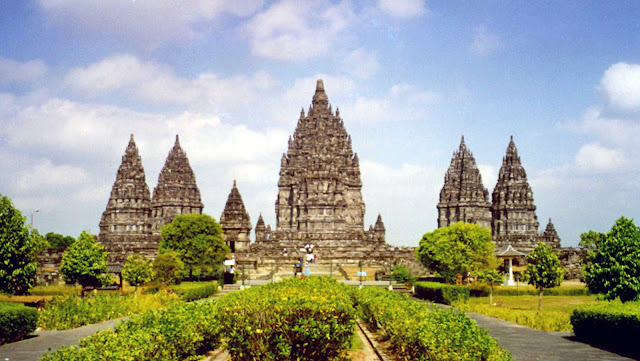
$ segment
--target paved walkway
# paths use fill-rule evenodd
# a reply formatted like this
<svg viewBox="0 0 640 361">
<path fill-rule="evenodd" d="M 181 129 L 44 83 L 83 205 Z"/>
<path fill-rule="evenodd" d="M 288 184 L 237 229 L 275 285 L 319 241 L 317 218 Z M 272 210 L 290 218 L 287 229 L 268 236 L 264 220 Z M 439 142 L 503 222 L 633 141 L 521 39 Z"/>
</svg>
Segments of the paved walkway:
<svg viewBox="0 0 640 361">
<path fill-rule="evenodd" d="M 547 332 L 533 329 L 510 322 L 480 314 L 468 312 L 467 314 L 481 327 L 487 329 L 492 336 L 497 339 L 499 344 L 511 353 L 514 361 L 525 361 L 544 360 L 548 361 L 559 360 L 602 361 L 634 360 L 575 340 L 572 332 Z"/>
<path fill-rule="evenodd" d="M 0 346 L 0 361 L 37 361 L 50 350 L 55 350 L 62 345 L 70 346 L 78 344 L 80 339 L 96 333 L 98 331 L 110 328 L 117 323 L 125 319 L 125 317 L 96 324 L 84 326 L 73 329 L 61 331 L 37 331 L 32 334 L 33 337 L 13 343 Z"/>
</svg>

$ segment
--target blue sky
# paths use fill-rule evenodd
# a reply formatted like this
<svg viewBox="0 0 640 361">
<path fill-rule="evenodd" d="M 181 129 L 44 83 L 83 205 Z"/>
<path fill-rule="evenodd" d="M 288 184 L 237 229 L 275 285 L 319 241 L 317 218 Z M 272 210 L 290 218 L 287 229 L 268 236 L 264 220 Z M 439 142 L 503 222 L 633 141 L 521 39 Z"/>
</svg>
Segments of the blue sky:
<svg viewBox="0 0 640 361">
<path fill-rule="evenodd" d="M 83 230 L 96 232 L 130 134 L 135 135 L 151 190 L 177 133 L 195 171 L 207 213 L 218 219 L 235 178 L 254 225 L 260 213 L 275 228 L 275 204 L 280 159 L 301 110 L 309 107 L 316 79 L 321 78 L 334 109 L 338 106 L 361 162 L 366 228 L 382 213 L 390 244 L 416 246 L 422 234 L 436 228 L 436 206 L 446 170 L 462 134 L 475 157 L 490 193 L 512 134 L 532 187 L 542 230 L 551 217 L 566 247 L 578 244 L 579 234 L 588 230 L 606 231 L 620 215 L 636 218 L 640 210 L 640 15 L 640 3 L 591 1 L 537 2 L 428 2 L 416 0 L 342 1 L 290 1 L 39 0 L 5 3 L 0 14 L 0 193 L 9 196 L 27 216 L 37 208 L 34 224 L 43 234 L 50 231 L 77 236 Z"/>
</svg>

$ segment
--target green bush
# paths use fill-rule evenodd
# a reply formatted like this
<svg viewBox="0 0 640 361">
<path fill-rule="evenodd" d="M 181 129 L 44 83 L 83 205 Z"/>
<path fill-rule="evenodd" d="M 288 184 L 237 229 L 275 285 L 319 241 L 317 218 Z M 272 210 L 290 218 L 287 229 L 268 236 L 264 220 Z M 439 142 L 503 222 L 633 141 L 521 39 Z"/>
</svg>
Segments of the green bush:
<svg viewBox="0 0 640 361">
<path fill-rule="evenodd" d="M 208 282 L 184 282 L 177 285 L 172 285 L 170 288 L 183 300 L 187 302 L 207 298 L 213 295 L 217 292 L 218 288 L 218 283 Z"/>
<path fill-rule="evenodd" d="M 115 326 L 113 330 L 102 331 L 81 340 L 79 346 L 62 347 L 55 351 L 44 356 L 40 361 L 80 361 L 103 360 L 123 361 L 140 360 L 201 360 L 207 351 L 215 349 L 219 343 L 219 328 L 214 318 L 215 309 L 215 303 L 199 303 L 174 305 L 166 309 L 157 311 L 150 311 L 140 315 L 132 317 L 128 320 Z"/>
<path fill-rule="evenodd" d="M 452 310 L 443 310 L 432 304 L 426 304 L 411 300 L 404 296 L 380 288 L 366 287 L 354 293 L 354 298 L 359 317 L 375 329 L 387 340 L 398 359 L 407 360 L 489 360 L 494 361 L 511 359 L 511 355 L 499 346 L 495 339 L 491 338 L 486 330 L 479 327 L 464 313 Z"/>
<path fill-rule="evenodd" d="M 412 276 L 411 271 L 409 268 L 403 265 L 395 265 L 393 268 L 392 275 L 392 279 L 397 282 L 402 283 L 413 283 L 416 281 L 416 277 Z"/>
<path fill-rule="evenodd" d="M 305 280 L 291 279 L 226 295 L 217 301 L 218 308 L 216 314 L 222 333 L 227 341 L 227 347 L 233 360 L 333 360 L 341 356 L 344 350 L 350 347 L 355 325 L 355 313 L 349 293 L 352 289 L 327 277 L 310 277 Z"/>
<path fill-rule="evenodd" d="M 466 302 L 470 295 L 470 291 L 468 287 L 464 286 L 457 286 L 440 283 L 430 282 L 417 282 L 415 285 L 415 293 L 417 297 L 435 302 L 449 305 L 455 302 Z"/>
<path fill-rule="evenodd" d="M 27 307 L 21 304 L 0 303 L 0 345 L 3 344 L 13 342 L 22 339 L 31 333 L 36 329 L 38 318 L 38 313 L 35 308 Z"/>
<path fill-rule="evenodd" d="M 64 330 L 120 317 L 127 316 L 155 309 L 163 308 L 169 305 L 181 301 L 175 296 L 170 295 L 164 292 L 142 297 L 135 297 L 134 295 L 122 296 L 116 293 L 99 293 L 92 297 L 80 298 L 74 295 L 63 297 L 55 297 L 46 303 L 45 307 L 40 313 L 40 328 L 51 330 Z"/>
<path fill-rule="evenodd" d="M 574 332 L 577 338 L 586 342 L 602 345 L 626 352 L 631 352 L 635 355 L 640 355 L 640 351 L 637 346 L 638 338 L 640 334 L 640 303 L 632 303 L 608 302 L 610 303 L 583 306 L 574 310 L 570 317 Z"/>
<path fill-rule="evenodd" d="M 512 322 L 532 328 L 545 331 L 572 331 L 568 313 L 559 311 L 551 311 L 547 310 L 543 311 L 522 309 L 514 309 L 506 307 L 502 307 L 485 304 L 456 304 L 455 306 L 459 309 L 466 312 L 473 312 L 478 313 Z"/>
</svg>

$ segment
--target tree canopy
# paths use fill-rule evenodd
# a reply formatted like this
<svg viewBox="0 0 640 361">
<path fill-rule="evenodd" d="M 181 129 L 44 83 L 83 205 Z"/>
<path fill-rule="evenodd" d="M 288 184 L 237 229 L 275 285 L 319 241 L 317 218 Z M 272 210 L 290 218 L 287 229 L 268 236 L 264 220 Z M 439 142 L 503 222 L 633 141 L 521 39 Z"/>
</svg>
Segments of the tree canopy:
<svg viewBox="0 0 640 361">
<path fill-rule="evenodd" d="M 137 295 L 137 287 L 143 285 L 153 280 L 154 274 L 151 262 L 140 255 L 135 254 L 128 257 L 121 273 L 124 280 L 126 280 L 130 285 L 135 287 Z"/>
<path fill-rule="evenodd" d="M 170 285 L 178 282 L 184 269 L 184 264 L 180 259 L 180 255 L 175 251 L 168 250 L 158 255 L 153 262 L 153 269 L 155 276 L 155 280 L 162 285 Z"/>
<path fill-rule="evenodd" d="M 104 246 L 96 242 L 95 237 L 84 230 L 78 238 L 63 254 L 59 270 L 64 279 L 70 283 L 79 283 L 83 290 L 89 286 L 97 287 L 102 284 L 101 274 L 106 272 L 107 266 L 107 259 L 108 253 L 104 250 Z"/>
<path fill-rule="evenodd" d="M 194 271 L 198 270 L 202 272 L 214 272 L 218 270 L 226 256 L 230 251 L 224 242 L 222 235 L 222 228 L 214 218 L 208 215 L 202 214 L 191 214 L 187 215 L 179 215 L 170 223 L 162 227 L 161 231 L 162 239 L 159 246 L 160 252 L 165 252 L 168 250 L 175 250 L 179 255 L 191 277 Z"/>
<path fill-rule="evenodd" d="M 475 224 L 459 222 L 452 225 L 440 228 L 425 234 L 420 241 L 420 245 L 415 254 L 417 259 L 426 267 L 438 272 L 449 283 L 454 283 L 457 274 L 465 276 L 470 272 L 475 272 L 497 267 L 497 261 L 494 254 L 494 246 L 491 240 L 491 234 L 490 230 Z"/>
<path fill-rule="evenodd" d="M 640 296 L 640 230 L 631 219 L 620 217 L 615 223 L 609 232 L 605 235 L 595 239 L 595 249 L 589 252 L 584 267 L 585 282 L 590 292 L 603 294 L 605 299 L 612 300 L 619 297 L 622 302 L 637 300 Z"/>
<path fill-rule="evenodd" d="M 565 271 L 560 262 L 558 253 L 554 252 L 552 246 L 548 245 L 544 242 L 539 242 L 532 252 L 527 255 L 527 259 L 526 274 L 528 279 L 528 283 L 537 288 L 540 292 L 538 309 L 542 309 L 543 289 L 559 286 L 562 282 Z"/>
<path fill-rule="evenodd" d="M 64 249 L 68 248 L 71 244 L 75 242 L 75 238 L 71 236 L 66 236 L 52 232 L 50 232 L 45 235 L 45 237 L 50 248 L 59 249 Z"/>
<path fill-rule="evenodd" d="M 19 295 L 27 294 L 35 284 L 37 269 L 38 265 L 37 256 L 44 246 L 42 237 L 35 237 L 30 234 L 29 229 L 26 224 L 26 219 L 19 210 L 15 208 L 11 200 L 7 197 L 0 194 L 0 292 Z"/>
</svg>

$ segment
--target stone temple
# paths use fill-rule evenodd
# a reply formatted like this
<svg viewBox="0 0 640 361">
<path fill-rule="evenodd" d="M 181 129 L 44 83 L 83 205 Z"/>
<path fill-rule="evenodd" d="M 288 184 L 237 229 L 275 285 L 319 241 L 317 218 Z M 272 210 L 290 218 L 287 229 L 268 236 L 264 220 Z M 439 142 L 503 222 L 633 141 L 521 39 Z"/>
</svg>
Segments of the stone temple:
<svg viewBox="0 0 640 361">
<path fill-rule="evenodd" d="M 338 108 L 334 113 L 325 92 L 323 81 L 318 79 L 311 104 L 306 115 L 304 109 L 300 113 L 295 131 L 288 141 L 288 150 L 282 155 L 278 192 L 275 205 L 276 225 L 274 230 L 260 217 L 255 227 L 256 241 L 246 250 L 236 250 L 236 258 L 259 264 L 265 263 L 294 262 L 300 254 L 294 252 L 308 244 L 314 244 L 314 251 L 321 262 L 356 263 L 362 260 L 370 264 L 405 263 L 416 263 L 411 247 L 392 247 L 385 242 L 385 227 L 380 214 L 375 224 L 364 230 L 365 205 L 361 192 L 362 186 L 358 156 L 353 152 L 351 138 L 346 130 Z M 282 256 L 284 248 L 290 250 L 287 257 Z"/>
<path fill-rule="evenodd" d="M 101 217 L 98 241 L 104 244 L 109 254 L 108 265 L 116 267 L 122 266 L 130 254 L 140 254 L 148 258 L 154 258 L 157 253 L 161 227 L 171 222 L 175 216 L 182 214 L 201 214 L 203 206 L 195 178 L 187 157 L 181 147 L 177 136 L 158 179 L 158 183 L 151 198 L 140 156 L 132 134 L 129 143 L 122 158 L 106 209 Z"/>
<path fill-rule="evenodd" d="M 223 237 L 231 252 L 236 252 L 236 250 L 241 250 L 248 249 L 250 244 L 250 236 L 252 227 L 249 215 L 246 210 L 241 196 L 234 179 L 234 184 L 226 202 L 225 207 L 220 217 L 220 224 L 223 230 Z M 264 221 L 262 225 L 264 228 Z M 257 224 L 256 233 L 258 228 Z"/>
<path fill-rule="evenodd" d="M 440 194 L 440 202 L 438 206 L 438 227 L 444 227 L 459 221 L 474 223 L 491 229 L 493 241 L 499 249 L 511 245 L 518 250 L 525 252 L 533 250 L 539 241 L 544 241 L 556 248 L 560 248 L 560 240 L 551 219 L 543 235 L 538 233 L 539 224 L 532 191 L 512 137 L 511 138 L 499 174 L 497 182 L 492 194 L 492 203 L 488 199 L 488 192 L 483 186 L 481 177 L 473 157 L 462 139 L 459 150 L 454 153 L 450 166 L 445 176 L 445 182 Z"/>
</svg>

